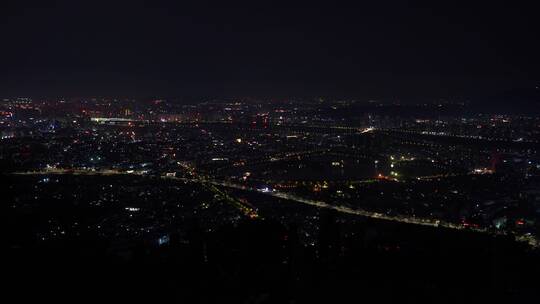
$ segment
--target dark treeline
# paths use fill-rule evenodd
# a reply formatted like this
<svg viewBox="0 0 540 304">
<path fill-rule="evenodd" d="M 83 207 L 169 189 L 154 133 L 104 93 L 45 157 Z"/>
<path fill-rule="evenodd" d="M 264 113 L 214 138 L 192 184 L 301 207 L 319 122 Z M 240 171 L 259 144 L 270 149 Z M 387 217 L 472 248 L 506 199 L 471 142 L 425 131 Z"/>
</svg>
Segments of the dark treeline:
<svg viewBox="0 0 540 304">
<path fill-rule="evenodd" d="M 327 212 L 321 217 L 318 241 L 315 246 L 305 246 L 300 243 L 295 225 L 287 227 L 270 220 L 251 220 L 223 227 L 212 233 L 204 233 L 195 219 L 189 224 L 188 241 L 180 242 L 173 232 L 169 245 L 152 246 L 143 242 L 128 243 L 121 251 L 111 247 L 107 241 L 93 234 L 82 234 L 77 238 L 11 247 L 6 258 L 8 290 L 18 300 L 51 300 L 62 302 L 138 301 L 192 303 L 278 303 L 349 302 L 351 298 L 356 302 L 432 302 L 453 303 L 498 301 L 503 300 L 513 303 L 538 296 L 538 290 L 534 279 L 540 269 L 538 254 L 523 244 L 517 243 L 506 237 L 496 237 L 465 231 L 454 231 L 376 221 L 359 221 L 354 236 L 344 237 L 340 234 L 340 225 L 333 212 Z M 11 230 L 10 236 L 16 238 L 18 230 Z"/>
</svg>

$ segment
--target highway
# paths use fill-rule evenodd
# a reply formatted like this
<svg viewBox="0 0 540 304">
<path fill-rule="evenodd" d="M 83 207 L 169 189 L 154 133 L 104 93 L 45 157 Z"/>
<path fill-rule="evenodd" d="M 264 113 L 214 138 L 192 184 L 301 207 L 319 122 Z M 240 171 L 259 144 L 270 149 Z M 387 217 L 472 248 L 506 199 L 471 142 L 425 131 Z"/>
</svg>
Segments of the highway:
<svg viewBox="0 0 540 304">
<path fill-rule="evenodd" d="M 314 200 L 302 197 L 289 193 L 274 190 L 270 191 L 263 191 L 259 189 L 240 184 L 223 181 L 218 181 L 207 177 L 185 178 L 166 176 L 160 176 L 165 179 L 187 182 L 201 183 L 209 190 L 223 198 L 237 208 L 247 216 L 251 218 L 256 218 L 260 216 L 255 209 L 232 197 L 224 191 L 219 190 L 216 186 L 258 193 L 294 202 L 321 208 L 332 209 L 341 213 L 360 216 L 370 218 L 424 226 L 439 227 L 460 230 L 469 230 L 483 233 L 502 234 L 506 232 L 500 232 L 478 227 L 472 227 L 440 220 L 401 215 L 391 215 L 355 208 L 330 204 L 326 202 Z M 24 175 L 68 174 L 77 175 L 100 175 L 104 176 L 115 175 L 133 175 L 148 176 L 136 171 L 129 172 L 116 170 L 97 170 L 49 168 L 41 171 L 16 172 L 11 174 Z M 531 235 L 516 235 L 516 240 L 527 243 L 533 247 L 540 247 L 540 241 Z"/>
<path fill-rule="evenodd" d="M 442 227 L 454 229 L 464 229 L 465 226 L 437 220 L 414 217 L 402 216 L 391 216 L 381 213 L 368 211 L 360 209 L 343 206 L 340 206 L 329 204 L 323 201 L 318 201 L 305 198 L 288 193 L 277 191 L 262 191 L 258 189 L 234 183 L 208 180 L 206 182 L 219 186 L 236 189 L 255 192 L 295 202 L 322 208 L 333 209 L 339 212 L 349 214 L 372 218 L 399 222 L 413 224 L 437 227 Z M 486 232 L 486 229 L 478 228 L 467 228 L 481 232 Z"/>
<path fill-rule="evenodd" d="M 397 222 L 417 225 L 448 228 L 448 229 L 465 230 L 473 231 L 481 233 L 488 233 L 500 235 L 506 235 L 507 233 L 500 231 L 495 231 L 485 228 L 468 226 L 435 219 L 431 219 L 399 215 L 392 216 L 381 213 L 343 206 L 332 205 L 322 201 L 311 200 L 291 194 L 277 191 L 262 191 L 258 189 L 228 182 L 210 181 L 207 180 L 206 182 L 219 186 L 247 191 L 251 191 L 256 192 L 294 202 L 314 206 L 320 208 L 332 209 L 342 213 L 377 219 Z M 531 235 L 515 235 L 516 241 L 528 243 L 532 247 L 536 248 L 540 247 L 540 240 Z"/>
</svg>

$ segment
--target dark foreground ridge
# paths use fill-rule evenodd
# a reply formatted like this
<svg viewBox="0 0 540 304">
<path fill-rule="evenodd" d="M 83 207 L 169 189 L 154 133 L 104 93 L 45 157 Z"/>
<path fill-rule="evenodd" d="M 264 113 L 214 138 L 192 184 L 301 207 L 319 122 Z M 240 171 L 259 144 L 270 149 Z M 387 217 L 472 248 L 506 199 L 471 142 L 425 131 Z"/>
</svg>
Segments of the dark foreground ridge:
<svg viewBox="0 0 540 304">
<path fill-rule="evenodd" d="M 188 303 L 282 303 L 347 302 L 351 299 L 358 302 L 385 301 L 391 302 L 414 301 L 448 303 L 481 302 L 505 300 L 514 303 L 539 296 L 534 276 L 540 270 L 538 255 L 508 239 L 464 231 L 456 231 L 375 221 L 358 223 L 356 237 L 344 239 L 340 237 L 340 224 L 336 223 L 336 215 L 330 211 L 321 216 L 318 246 L 301 246 L 294 225 L 287 227 L 270 220 L 244 220 L 235 225 L 226 225 L 211 233 L 203 232 L 196 221 L 191 223 L 186 242 L 179 242 L 173 233 L 169 244 L 159 247 L 137 242 L 128 244 L 123 248 L 111 248 L 107 242 L 92 234 L 20 248 L 9 248 L 7 260 L 8 291 L 20 300 L 79 302 L 121 301 L 125 303 L 142 301 Z"/>
</svg>

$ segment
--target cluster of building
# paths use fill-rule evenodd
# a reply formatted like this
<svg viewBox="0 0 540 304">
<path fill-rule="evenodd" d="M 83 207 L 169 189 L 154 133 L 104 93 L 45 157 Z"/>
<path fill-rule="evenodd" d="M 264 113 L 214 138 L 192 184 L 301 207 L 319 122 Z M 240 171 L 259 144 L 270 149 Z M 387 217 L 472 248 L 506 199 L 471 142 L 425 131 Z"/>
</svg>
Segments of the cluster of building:
<svg viewBox="0 0 540 304">
<path fill-rule="evenodd" d="M 300 228 L 307 243 L 313 242 L 318 221 L 317 208 L 303 206 L 298 213 L 276 207 L 285 194 L 325 204 L 380 214 L 407 222 L 419 218 L 434 222 L 446 221 L 464 229 L 471 228 L 536 237 L 540 230 L 540 160 L 539 156 L 540 118 L 513 115 L 463 114 L 463 104 L 403 105 L 374 102 L 311 100 L 254 100 L 246 99 L 197 101 L 183 100 L 142 100 L 103 98 L 39 100 L 16 98 L 0 101 L 0 163 L 4 172 L 15 178 L 27 178 L 32 187 L 11 193 L 10 201 L 14 209 L 36 208 L 42 200 L 68 201 L 101 211 L 90 227 L 104 230 L 107 235 L 127 239 L 142 235 L 151 240 L 166 242 L 173 231 L 194 215 L 209 214 L 200 224 L 212 230 L 224 223 L 233 223 L 243 216 L 273 218 L 290 224 L 294 213 L 295 221 L 306 222 Z M 71 228 L 56 226 L 51 219 L 51 224 L 35 235 L 45 239 L 60 236 Z M 52 184 L 72 184 L 78 192 L 71 187 L 50 186 Z M 282 198 L 270 197 L 278 192 Z M 42 197 L 41 188 L 48 193 Z"/>
</svg>

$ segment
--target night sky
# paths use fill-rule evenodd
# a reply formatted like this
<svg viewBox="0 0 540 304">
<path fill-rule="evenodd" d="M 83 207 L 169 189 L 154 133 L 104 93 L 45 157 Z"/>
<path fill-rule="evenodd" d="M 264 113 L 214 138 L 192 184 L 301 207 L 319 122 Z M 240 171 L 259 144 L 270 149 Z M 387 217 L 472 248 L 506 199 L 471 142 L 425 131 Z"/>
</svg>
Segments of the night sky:
<svg viewBox="0 0 540 304">
<path fill-rule="evenodd" d="M 519 88 L 533 88 L 540 84 L 540 21 L 538 8 L 515 1 L 495 1 L 473 4 L 471 0 L 458 5 L 453 1 L 358 1 L 352 6 L 333 1 L 317 2 L 298 2 L 254 1 L 241 3 L 226 1 L 215 3 L 200 1 L 133 1 L 128 2 L 72 1 L 41 1 L 37 6 L 25 1 L 2 1 L 0 5 L 0 96 L 93 96 L 100 95 L 133 96 L 248 96 L 272 97 L 320 95 L 342 97 L 395 99 L 477 96 L 500 90 Z"/>
</svg>

